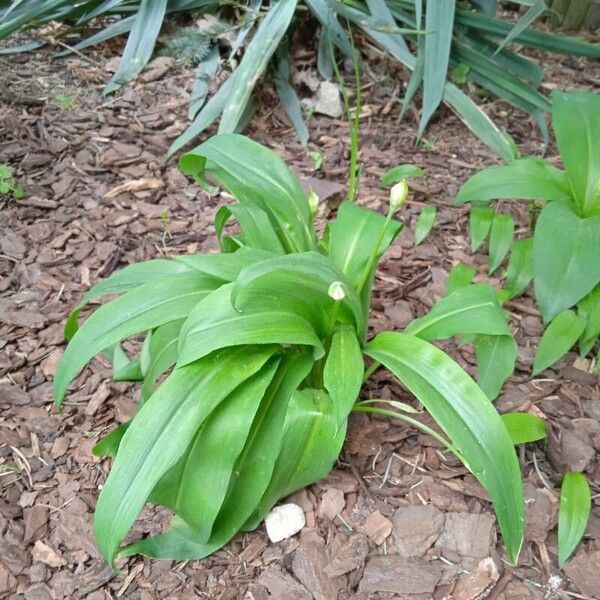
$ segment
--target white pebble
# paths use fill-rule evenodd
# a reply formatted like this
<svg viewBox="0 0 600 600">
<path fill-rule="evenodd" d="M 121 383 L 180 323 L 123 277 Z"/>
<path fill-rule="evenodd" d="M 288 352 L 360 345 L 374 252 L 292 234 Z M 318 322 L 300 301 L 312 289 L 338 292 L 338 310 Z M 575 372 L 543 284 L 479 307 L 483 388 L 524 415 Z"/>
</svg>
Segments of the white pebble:
<svg viewBox="0 0 600 600">
<path fill-rule="evenodd" d="M 305 526 L 306 522 L 305 516 L 301 507 L 292 503 L 288 503 L 273 508 L 265 518 L 265 524 L 268 536 L 271 542 L 275 543 L 288 538 L 296 534 Z"/>
</svg>

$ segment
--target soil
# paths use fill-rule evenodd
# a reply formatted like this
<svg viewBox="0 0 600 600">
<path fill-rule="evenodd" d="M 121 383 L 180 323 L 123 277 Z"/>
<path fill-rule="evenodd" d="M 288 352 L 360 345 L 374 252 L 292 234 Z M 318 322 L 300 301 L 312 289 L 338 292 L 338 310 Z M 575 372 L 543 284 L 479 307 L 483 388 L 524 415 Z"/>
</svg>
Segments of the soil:
<svg viewBox="0 0 600 600">
<path fill-rule="evenodd" d="M 0 597 L 13 599 L 112 598 L 208 598 L 216 600 L 485 599 L 600 598 L 600 381 L 589 365 L 571 353 L 535 381 L 529 377 L 532 359 L 542 328 L 534 302 L 528 293 L 510 304 L 510 321 L 520 347 L 517 370 L 496 402 L 499 411 L 520 410 L 541 416 L 548 424 L 549 442 L 519 448 L 527 501 L 527 538 L 517 567 L 508 565 L 486 494 L 461 465 L 441 452 L 435 441 L 402 424 L 363 415 L 352 417 L 347 442 L 336 468 L 328 478 L 292 497 L 305 510 L 307 525 L 297 537 L 271 545 L 263 528 L 241 536 L 206 560 L 183 563 L 130 558 L 117 574 L 98 555 L 91 529 L 95 501 L 110 463 L 91 456 L 91 448 L 101 436 L 134 414 L 138 389 L 132 384 L 111 382 L 109 364 L 98 358 L 78 377 L 61 416 L 51 407 L 51 379 L 64 346 L 62 328 L 67 315 L 89 286 L 126 264 L 159 256 L 216 250 L 212 221 L 216 207 L 228 196 L 207 196 L 180 174 L 174 162 L 161 163 L 170 142 L 185 128 L 192 71 L 170 59 L 160 58 L 137 81 L 109 98 L 100 94 L 120 47 L 108 44 L 83 57 L 54 61 L 48 53 L 0 57 L 0 162 L 10 164 L 27 194 L 19 201 L 3 198 L 0 214 Z M 447 273 L 458 260 L 477 267 L 479 280 L 488 280 L 485 254 L 468 252 L 467 209 L 451 207 L 451 199 L 469 174 L 498 160 L 445 107 L 439 111 L 420 146 L 414 145 L 415 111 L 398 124 L 398 82 L 407 77 L 375 54 L 364 91 L 360 162 L 364 167 L 358 202 L 384 211 L 388 193 L 377 185 L 380 173 L 397 163 L 413 162 L 426 169 L 426 177 L 413 183 L 411 200 L 401 216 L 407 226 L 383 263 L 374 288 L 372 328 L 401 329 L 443 294 Z M 348 127 L 343 120 L 312 116 L 309 149 L 321 152 L 325 161 L 318 171 L 295 135 L 268 85 L 261 92 L 261 108 L 246 132 L 279 152 L 322 198 L 321 219 L 329 216 L 343 195 L 348 163 Z M 557 566 L 557 502 L 561 475 L 567 468 L 586 471 L 592 487 L 594 506 L 585 539 L 562 571 Z M 600 81 L 599 63 L 565 57 L 544 57 L 548 86 L 597 87 Z M 542 152 L 542 143 L 531 121 L 501 102 L 488 101 L 485 110 L 515 137 L 523 154 Z M 413 246 L 414 225 L 419 211 L 428 202 L 438 206 L 437 226 L 421 246 Z M 392 378 L 381 371 L 364 390 L 365 397 L 411 398 Z M 135 527 L 134 536 L 157 531 L 168 522 L 168 512 L 146 509 Z M 448 342 L 443 346 L 473 374 L 473 349 Z M 527 231 L 527 209 L 524 205 L 512 207 L 521 235 Z M 305 68 L 313 68 L 313 55 L 304 54 Z"/>
</svg>

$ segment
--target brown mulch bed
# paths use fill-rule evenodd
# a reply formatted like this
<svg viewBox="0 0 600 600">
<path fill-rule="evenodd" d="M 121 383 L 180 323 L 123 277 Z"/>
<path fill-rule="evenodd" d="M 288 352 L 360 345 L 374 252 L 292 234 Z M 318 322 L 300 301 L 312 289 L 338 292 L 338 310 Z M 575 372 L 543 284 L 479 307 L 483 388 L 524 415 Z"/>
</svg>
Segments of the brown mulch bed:
<svg viewBox="0 0 600 600">
<path fill-rule="evenodd" d="M 511 323 L 520 347 L 517 371 L 496 403 L 500 411 L 527 410 L 548 420 L 549 442 L 520 448 L 527 503 L 527 536 L 518 567 L 508 565 L 486 494 L 461 465 L 441 452 L 435 441 L 404 425 L 362 415 L 352 417 L 347 443 L 336 470 L 325 480 L 294 495 L 293 500 L 304 509 L 308 525 L 298 536 L 271 545 L 263 529 L 241 535 L 207 560 L 181 563 L 132 558 L 115 574 L 98 555 L 91 528 L 94 505 L 110 464 L 92 457 L 91 446 L 117 423 L 126 422 L 135 411 L 137 390 L 132 384 L 111 382 L 109 365 L 97 358 L 77 379 L 61 416 L 52 407 L 49 388 L 63 345 L 62 328 L 69 311 L 90 285 L 128 263 L 159 256 L 215 250 L 212 221 L 215 209 L 226 197 L 210 197 L 182 177 L 174 163 L 162 164 L 162 154 L 185 125 L 191 72 L 164 58 L 113 98 L 100 95 L 110 48 L 84 59 L 53 62 L 46 53 L 0 58 L 0 163 L 10 163 L 27 193 L 21 201 L 2 199 L 0 222 L 0 597 L 33 600 L 72 598 L 192 598 L 265 600 L 488 599 L 600 598 L 600 378 L 572 353 L 534 382 L 528 374 L 542 328 L 532 298 L 526 295 L 511 304 Z M 387 193 L 378 187 L 378 177 L 387 167 L 410 161 L 426 168 L 427 178 L 414 182 L 411 201 L 402 215 L 407 227 L 381 266 L 374 293 L 372 324 L 377 329 L 400 329 L 443 294 L 448 272 L 459 260 L 477 267 L 481 280 L 487 280 L 485 255 L 468 253 L 467 209 L 451 207 L 451 199 L 470 172 L 497 160 L 448 110 L 442 108 L 426 135 L 427 143 L 414 147 L 414 113 L 402 125 L 397 123 L 396 78 L 382 75 L 365 89 L 360 161 L 364 166 L 359 202 L 383 208 Z M 324 153 L 324 167 L 317 172 L 268 89 L 263 90 L 263 106 L 247 133 L 278 151 L 323 196 L 345 182 L 349 144 L 346 122 L 313 116 L 309 149 Z M 563 571 L 557 568 L 557 500 L 561 474 L 567 469 L 585 470 L 595 495 L 593 513 L 584 542 Z M 544 58 L 551 83 L 584 87 L 599 85 L 599 64 L 574 58 Z M 532 123 L 502 103 L 489 103 L 488 112 L 514 135 L 524 153 L 539 153 L 542 144 Z M 411 244 L 416 217 L 425 202 L 438 205 L 437 227 L 421 246 Z M 376 374 L 364 393 L 374 397 L 408 397 L 389 375 Z M 168 522 L 168 512 L 145 510 L 134 531 L 137 535 L 158 530 Z M 464 367 L 474 374 L 472 349 L 449 342 L 444 345 Z M 326 198 L 321 216 L 329 216 L 340 196 Z M 523 228 L 527 221 L 526 206 L 513 209 Z M 134 181 L 136 192 L 121 191 L 117 186 Z M 383 73 L 387 65 L 375 65 L 375 73 Z"/>
</svg>

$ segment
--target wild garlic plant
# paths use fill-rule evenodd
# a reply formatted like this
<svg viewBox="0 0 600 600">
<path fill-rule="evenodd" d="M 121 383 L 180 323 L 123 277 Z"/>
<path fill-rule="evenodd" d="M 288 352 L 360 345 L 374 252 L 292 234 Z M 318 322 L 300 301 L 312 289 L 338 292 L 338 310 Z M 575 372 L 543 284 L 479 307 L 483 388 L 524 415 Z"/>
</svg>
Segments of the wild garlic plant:
<svg viewBox="0 0 600 600">
<path fill-rule="evenodd" d="M 489 399 L 470 376 L 432 341 L 457 335 L 508 336 L 511 332 L 491 287 L 470 284 L 441 299 L 427 315 L 413 321 L 405 330 L 367 335 L 370 296 L 379 260 L 403 227 L 394 215 L 409 194 L 404 181 L 393 188 L 386 217 L 346 200 L 320 240 L 314 226 L 314 194 L 310 202 L 294 175 L 274 152 L 238 134 L 222 134 L 210 139 L 181 158 L 181 170 L 203 184 L 209 174 L 238 200 L 219 209 L 214 224 L 221 248 L 220 253 L 184 255 L 129 265 L 91 288 L 70 317 L 65 331 L 69 342 L 54 379 L 54 398 L 59 408 L 70 383 L 93 356 L 103 351 L 113 358 L 116 379 L 140 379 L 141 397 L 138 414 L 98 443 L 94 453 L 115 459 L 98 499 L 94 525 L 98 546 L 108 562 L 137 553 L 157 558 L 200 559 L 222 547 L 239 531 L 254 530 L 278 500 L 328 475 L 341 451 L 351 411 L 394 415 L 431 434 L 457 455 L 490 494 L 510 561 L 516 561 L 522 543 L 524 505 L 518 460 L 508 431 Z M 425 426 L 404 403 L 359 398 L 365 377 L 381 365 L 390 370 L 435 419 L 442 433 Z M 122 547 L 124 540 L 146 502 L 165 506 L 174 513 L 169 530 Z M 78 315 L 87 302 L 115 292 L 121 295 L 95 310 L 78 329 Z M 146 332 L 140 355 L 130 360 L 120 346 L 122 340 Z M 225 225 L 234 218 L 241 233 L 231 234 Z"/>
</svg>

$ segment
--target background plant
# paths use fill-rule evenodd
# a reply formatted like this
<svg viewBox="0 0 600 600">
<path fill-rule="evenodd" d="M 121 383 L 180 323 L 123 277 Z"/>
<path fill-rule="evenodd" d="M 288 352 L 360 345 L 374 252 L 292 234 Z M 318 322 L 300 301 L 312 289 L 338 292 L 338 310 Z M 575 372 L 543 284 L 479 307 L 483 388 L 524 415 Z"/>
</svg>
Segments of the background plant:
<svg viewBox="0 0 600 600">
<path fill-rule="evenodd" d="M 548 161 L 537 158 L 519 158 L 506 165 L 491 167 L 475 174 L 460 189 L 455 201 L 477 204 L 471 208 L 471 242 L 474 250 L 489 236 L 490 272 L 496 270 L 513 245 L 506 275 L 507 296 L 513 297 L 521 293 L 533 279 L 535 295 L 546 328 L 535 358 L 533 372 L 537 374 L 555 362 L 578 341 L 582 357 L 591 352 L 600 334 L 600 200 L 600 96 L 590 92 L 558 92 L 553 95 L 552 121 L 560 154 L 565 170 L 558 169 Z M 503 198 L 545 202 L 536 219 L 533 237 L 520 240 L 512 245 L 514 227 L 511 215 L 499 213 L 480 203 Z"/>
<path fill-rule="evenodd" d="M 54 398 L 59 408 L 70 382 L 93 356 L 102 351 L 112 358 L 115 378 L 141 380 L 141 406 L 135 417 L 99 442 L 94 453 L 114 457 L 113 467 L 97 502 L 94 531 L 102 554 L 111 564 L 116 557 L 139 553 L 159 558 L 189 559 L 205 557 L 229 541 L 239 530 L 254 529 L 278 499 L 328 474 L 344 442 L 348 414 L 353 411 L 395 416 L 431 434 L 459 457 L 490 494 L 510 560 L 516 561 L 523 538 L 523 500 L 518 461 L 507 428 L 486 396 L 472 379 L 431 341 L 458 335 L 508 336 L 510 332 L 493 290 L 487 285 L 466 285 L 439 301 L 427 315 L 412 322 L 404 332 L 384 332 L 366 340 L 370 293 L 379 259 L 403 227 L 393 216 L 407 196 L 406 184 L 393 189 L 387 216 L 346 201 L 320 241 L 317 237 L 309 204 L 295 176 L 273 152 L 241 136 L 226 133 L 212 138 L 181 159 L 182 170 L 205 185 L 208 172 L 238 200 L 219 209 L 214 224 L 221 247 L 221 253 L 185 255 L 130 265 L 90 289 L 71 316 L 64 331 L 70 340 L 54 379 Z M 439 425 L 442 434 L 425 425 L 413 408 L 399 402 L 369 399 L 356 403 L 364 379 L 383 364 L 412 392 Z M 121 549 L 121 544 L 146 501 L 163 505 L 175 513 L 169 530 Z M 121 295 L 98 309 L 78 328 L 78 316 L 85 304 L 105 294 Z M 119 345 L 123 339 L 148 331 L 139 355 L 130 359 Z M 238 222 L 239 234 L 227 228 L 230 218 Z M 372 361 L 365 373 L 363 355 Z"/>
<path fill-rule="evenodd" d="M 349 23 L 391 56 L 413 72 L 405 94 L 403 114 L 418 90 L 422 91 L 422 107 L 418 135 L 422 134 L 441 101 L 450 106 L 472 131 L 505 160 L 512 160 L 517 155 L 512 140 L 492 123 L 483 111 L 459 86 L 476 86 L 531 115 L 545 135 L 544 111 L 549 109 L 551 102 L 538 90 L 544 73 L 535 62 L 519 54 L 518 48 L 525 47 L 575 55 L 600 56 L 600 47 L 576 39 L 535 30 L 529 26 L 548 8 L 543 0 L 523 1 L 530 8 L 516 24 L 495 17 L 497 3 L 493 0 L 472 0 L 458 5 L 454 0 L 442 0 L 428 3 L 421 0 L 304 0 L 304 4 L 320 24 L 317 51 L 317 65 L 322 77 L 333 78 L 332 45 L 355 61 L 354 50 L 346 27 Z M 64 48 L 61 54 L 81 50 L 117 36 L 128 34 L 128 40 L 119 67 L 104 89 L 108 94 L 134 78 L 151 58 L 166 15 L 180 13 L 220 15 L 222 27 L 199 32 L 198 52 L 188 52 L 190 32 L 184 35 L 187 41 L 182 52 L 184 58 L 198 63 L 198 72 L 190 104 L 191 126 L 172 146 L 171 153 L 176 152 L 220 118 L 219 132 L 224 133 L 243 129 L 255 106 L 251 92 L 270 65 L 283 106 L 303 140 L 307 135 L 297 95 L 289 81 L 290 63 L 288 44 L 301 4 L 296 0 L 281 0 L 270 3 L 253 0 L 232 9 L 229 4 L 218 0 L 91 0 L 74 3 L 63 0 L 0 1 L 0 40 L 23 29 L 59 21 L 69 26 L 58 30 L 41 29 L 30 42 L 0 51 L 28 51 L 52 42 Z M 245 44 L 242 58 L 215 94 L 206 102 L 210 84 L 220 69 L 218 38 L 224 28 L 237 33 L 228 55 L 232 59 Z M 105 21 L 102 30 L 69 48 L 70 35 L 98 16 L 119 18 Z"/>
<path fill-rule="evenodd" d="M 13 175 L 12 170 L 7 164 L 0 164 L 0 196 L 10 196 L 15 199 L 21 199 L 24 195 L 24 190 L 17 182 Z"/>
</svg>

